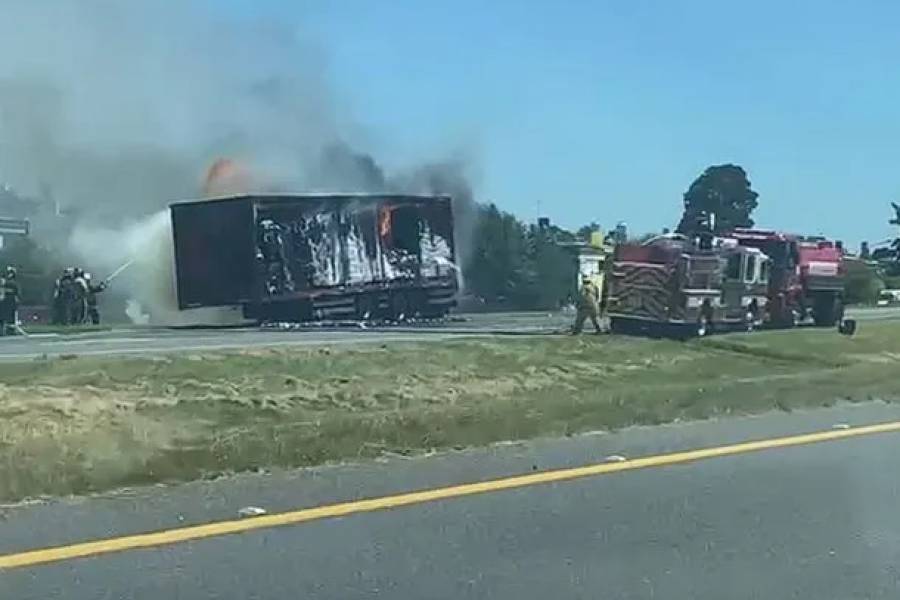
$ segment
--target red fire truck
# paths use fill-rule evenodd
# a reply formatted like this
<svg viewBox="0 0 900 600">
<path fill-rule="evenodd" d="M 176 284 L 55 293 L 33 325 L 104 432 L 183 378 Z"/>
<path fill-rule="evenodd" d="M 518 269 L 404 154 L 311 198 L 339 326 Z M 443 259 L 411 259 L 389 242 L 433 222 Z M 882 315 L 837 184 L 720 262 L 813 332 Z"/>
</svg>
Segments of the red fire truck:
<svg viewBox="0 0 900 600">
<path fill-rule="evenodd" d="M 658 237 L 643 244 L 619 244 L 615 249 L 608 307 L 611 331 L 615 333 L 662 335 L 682 337 L 706 335 L 714 330 L 742 329 L 749 330 L 760 324 L 766 309 L 770 261 L 763 251 L 738 245 L 734 240 L 711 240 L 706 245 L 677 235 Z"/>
<path fill-rule="evenodd" d="M 822 238 L 811 238 L 771 231 L 739 228 L 728 235 L 742 246 L 756 248 L 765 253 L 772 261 L 768 287 L 767 320 L 772 325 L 790 327 L 809 319 L 819 326 L 834 326 L 843 319 L 843 294 L 845 274 L 842 244 Z"/>
</svg>

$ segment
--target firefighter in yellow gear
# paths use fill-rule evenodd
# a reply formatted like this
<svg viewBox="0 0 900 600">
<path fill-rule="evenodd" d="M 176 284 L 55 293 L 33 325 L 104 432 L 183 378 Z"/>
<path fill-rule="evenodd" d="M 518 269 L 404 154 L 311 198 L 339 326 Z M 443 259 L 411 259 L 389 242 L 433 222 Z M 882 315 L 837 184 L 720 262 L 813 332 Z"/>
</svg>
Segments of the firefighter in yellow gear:
<svg viewBox="0 0 900 600">
<path fill-rule="evenodd" d="M 578 297 L 577 306 L 577 313 L 572 333 L 576 335 L 580 334 L 583 328 L 585 320 L 590 319 L 597 333 L 601 333 L 601 328 L 598 320 L 600 295 L 598 287 L 586 276 L 582 278 L 582 282 Z"/>
</svg>

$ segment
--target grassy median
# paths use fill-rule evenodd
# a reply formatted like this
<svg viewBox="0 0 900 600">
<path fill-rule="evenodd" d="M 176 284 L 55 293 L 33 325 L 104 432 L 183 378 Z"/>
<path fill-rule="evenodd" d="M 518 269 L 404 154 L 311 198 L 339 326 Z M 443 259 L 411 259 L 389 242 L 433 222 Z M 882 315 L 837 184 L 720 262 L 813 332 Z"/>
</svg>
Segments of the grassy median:
<svg viewBox="0 0 900 600">
<path fill-rule="evenodd" d="M 805 330 L 722 336 L 685 343 L 609 336 L 509 338 L 313 349 L 274 349 L 119 360 L 73 357 L 0 366 L 0 499 L 8 501 L 41 494 L 80 493 L 136 484 L 184 480 L 264 467 L 310 465 L 335 460 L 484 444 L 496 441 L 732 414 L 828 405 L 838 400 L 900 399 L 900 380 L 894 372 L 900 362 L 900 323 L 863 324 L 858 335 L 849 339 L 830 330 Z"/>
</svg>

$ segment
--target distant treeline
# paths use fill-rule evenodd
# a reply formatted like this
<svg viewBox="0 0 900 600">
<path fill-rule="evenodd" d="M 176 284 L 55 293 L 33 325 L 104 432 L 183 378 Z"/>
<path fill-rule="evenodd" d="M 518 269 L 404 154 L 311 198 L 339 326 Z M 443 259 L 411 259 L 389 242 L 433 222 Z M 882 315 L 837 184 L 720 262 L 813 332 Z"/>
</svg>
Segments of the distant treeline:
<svg viewBox="0 0 900 600">
<path fill-rule="evenodd" d="M 521 221 L 513 214 L 501 211 L 496 205 L 476 203 L 467 181 L 454 165 L 436 165 L 416 173 L 406 185 L 449 194 L 453 197 L 458 231 L 460 235 L 457 255 L 462 264 L 465 297 L 468 305 L 479 305 L 489 309 L 527 310 L 556 308 L 571 299 L 576 292 L 577 260 L 567 243 L 587 240 L 598 225 L 591 223 L 574 232 L 546 223 L 542 226 Z M 759 195 L 753 190 L 746 172 L 738 165 L 724 164 L 709 167 L 693 181 L 683 196 L 683 214 L 674 229 L 688 234 L 700 224 L 709 224 L 717 233 L 738 226 L 752 226 Z M 58 254 L 39 246 L 32 239 L 11 237 L 0 251 L 0 266 L 13 265 L 19 269 L 24 304 L 48 304 L 54 280 L 65 265 Z M 900 281 L 863 262 L 848 261 L 846 298 L 849 303 L 874 303 L 882 289 L 900 287 Z"/>
</svg>

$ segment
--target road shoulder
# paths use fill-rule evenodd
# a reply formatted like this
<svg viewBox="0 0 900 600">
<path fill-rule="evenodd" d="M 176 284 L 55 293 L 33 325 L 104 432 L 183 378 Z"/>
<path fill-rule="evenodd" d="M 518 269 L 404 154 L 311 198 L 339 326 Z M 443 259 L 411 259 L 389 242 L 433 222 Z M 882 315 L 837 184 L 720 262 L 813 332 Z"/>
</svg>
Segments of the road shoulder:
<svg viewBox="0 0 900 600">
<path fill-rule="evenodd" d="M 0 522 L 0 551 L 4 554 L 39 548 L 234 519 L 243 506 L 260 506 L 273 513 L 412 491 L 602 462 L 612 455 L 634 458 L 812 432 L 847 426 L 858 426 L 900 419 L 900 405 L 875 402 L 784 414 L 776 413 L 722 420 L 630 428 L 614 433 L 587 434 L 565 438 L 498 444 L 485 448 L 410 458 L 387 458 L 381 460 L 259 474 L 246 474 L 213 481 L 203 481 L 168 487 L 161 486 L 124 490 L 109 494 L 6 507 Z M 790 452 L 787 448 L 770 452 Z"/>
</svg>

